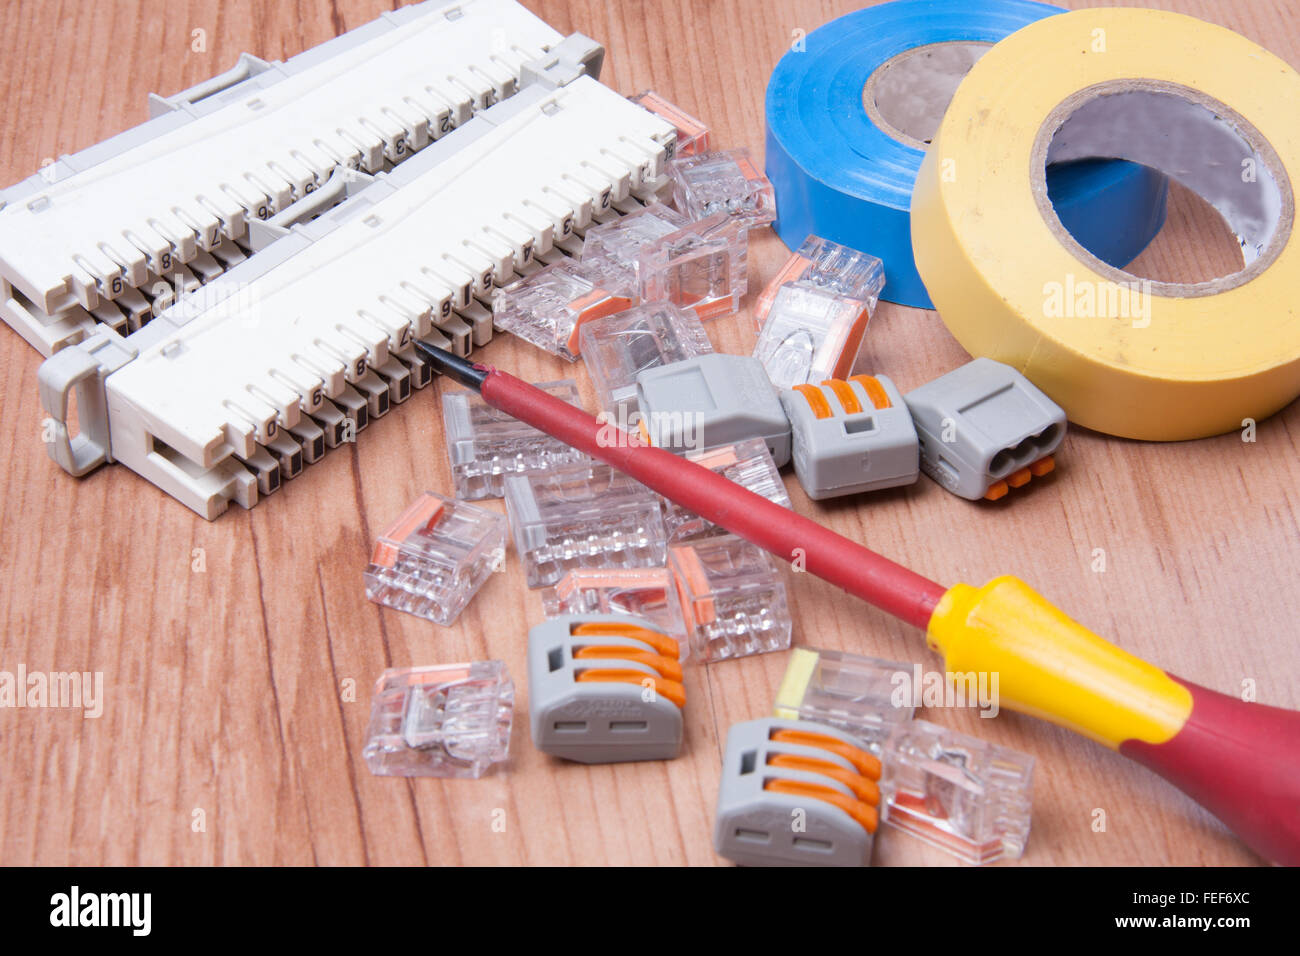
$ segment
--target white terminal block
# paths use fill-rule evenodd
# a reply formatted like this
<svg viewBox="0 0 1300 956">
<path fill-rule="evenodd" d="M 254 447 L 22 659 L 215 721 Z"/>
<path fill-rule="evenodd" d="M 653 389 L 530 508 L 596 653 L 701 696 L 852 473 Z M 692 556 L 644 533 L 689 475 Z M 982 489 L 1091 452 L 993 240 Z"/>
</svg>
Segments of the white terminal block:
<svg viewBox="0 0 1300 956">
<path fill-rule="evenodd" d="M 178 285 L 188 286 L 220 272 L 249 251 L 249 224 L 270 219 L 321 187 L 340 166 L 375 174 L 390 169 L 470 120 L 473 114 L 517 93 L 526 68 L 545 75 L 544 60 L 566 52 L 566 62 L 584 61 L 598 71 L 600 48 L 590 41 L 582 54 L 563 44 L 561 35 L 513 0 L 433 0 L 394 11 L 284 62 L 267 62 L 245 54 L 233 69 L 172 97 L 150 97 L 150 120 L 76 154 L 66 156 L 0 194 L 0 315 L 45 356 L 85 338 L 100 321 L 129 332 Z"/>
<path fill-rule="evenodd" d="M 96 335 L 138 355 L 102 379 L 107 400 L 108 447 L 78 449 L 79 463 L 119 460 L 210 520 L 232 501 L 250 508 L 269 486 L 245 465 L 282 434 L 320 428 L 327 443 L 344 439 L 409 391 L 410 370 L 422 364 L 414 354 L 413 339 L 426 338 L 464 353 L 490 336 L 490 316 L 475 302 L 550 247 L 661 174 L 672 127 L 584 75 L 558 90 L 537 84 L 479 115 L 325 215 L 289 230 L 256 255 L 175 306 L 125 341 L 107 329 Z M 96 386 L 84 357 L 64 360 L 62 353 L 42 368 L 43 400 L 50 415 L 61 421 L 70 389 Z M 72 459 L 72 450 L 60 448 L 50 454 Z"/>
</svg>

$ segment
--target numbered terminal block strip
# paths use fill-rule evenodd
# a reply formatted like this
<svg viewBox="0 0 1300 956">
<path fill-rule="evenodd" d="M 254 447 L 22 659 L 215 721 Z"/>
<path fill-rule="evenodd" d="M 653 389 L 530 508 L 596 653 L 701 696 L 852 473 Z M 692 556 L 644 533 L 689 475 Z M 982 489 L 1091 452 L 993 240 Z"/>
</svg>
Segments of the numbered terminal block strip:
<svg viewBox="0 0 1300 956">
<path fill-rule="evenodd" d="M 405 7 L 283 62 L 267 62 L 245 54 L 233 69 L 170 98 L 150 97 L 151 120 L 74 155 L 66 156 L 0 194 L 0 316 L 45 356 L 86 337 L 100 321 L 125 334 L 154 317 L 179 294 L 220 275 L 250 252 L 248 224 L 269 219 L 324 185 L 335 168 L 349 167 L 371 173 L 383 172 L 470 120 L 473 114 L 515 94 L 529 76 L 544 75 L 562 36 L 513 0 L 461 0 L 457 3 L 431 2 Z M 566 46 L 596 74 L 604 51 L 590 40 L 578 38 Z"/>
<path fill-rule="evenodd" d="M 216 518 L 232 500 L 247 508 L 278 485 L 282 469 L 343 439 L 428 379 L 429 370 L 414 353 L 413 338 L 423 338 L 462 354 L 491 337 L 490 315 L 476 301 L 600 215 L 613 215 L 617 204 L 659 180 L 673 128 L 586 75 L 560 88 L 540 82 L 482 114 L 310 224 L 293 227 L 258 254 L 126 339 L 106 330 L 48 360 L 41 370 L 42 399 L 58 431 L 46 448 L 61 465 L 78 475 L 109 459 L 124 463 L 205 517 Z M 73 443 L 64 423 L 71 389 L 78 389 L 81 433 Z"/>
</svg>

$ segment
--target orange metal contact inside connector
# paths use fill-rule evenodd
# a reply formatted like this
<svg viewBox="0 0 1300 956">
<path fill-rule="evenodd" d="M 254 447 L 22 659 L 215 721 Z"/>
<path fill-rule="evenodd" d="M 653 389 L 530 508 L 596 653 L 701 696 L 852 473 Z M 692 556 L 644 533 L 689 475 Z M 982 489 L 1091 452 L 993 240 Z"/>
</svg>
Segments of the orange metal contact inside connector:
<svg viewBox="0 0 1300 956">
<path fill-rule="evenodd" d="M 873 806 L 878 806 L 880 801 L 880 793 L 878 785 L 870 779 L 847 770 L 829 761 L 804 756 L 788 754 L 774 754 L 769 756 L 767 763 L 771 766 L 817 773 L 830 777 L 850 788 L 861 801 Z"/>
<path fill-rule="evenodd" d="M 689 545 L 670 546 L 671 554 L 677 558 L 674 564 L 674 578 L 682 611 L 689 629 L 693 630 L 697 626 L 713 623 L 716 619 L 716 607 L 712 598 L 694 599 L 693 594 L 706 594 L 710 590 L 707 574 L 695 549 Z"/>
<path fill-rule="evenodd" d="M 760 181 L 766 178 L 753 164 L 752 159 L 745 157 L 736 158 L 736 164 L 742 174 L 747 181 L 752 182 Z"/>
<path fill-rule="evenodd" d="M 905 820 L 907 824 L 906 829 L 933 843 L 946 848 L 955 855 L 964 859 L 974 858 L 982 861 L 995 858 L 1001 851 L 1001 839 L 990 839 L 981 844 L 973 844 L 936 824 L 933 819 L 934 807 L 928 805 L 925 798 L 911 793 L 899 792 L 893 795 L 890 812 L 896 826 Z"/>
<path fill-rule="evenodd" d="M 665 592 L 670 585 L 670 575 L 666 568 L 618 568 L 614 569 L 580 568 L 569 571 L 555 587 L 556 597 L 563 602 L 576 593 L 587 588 L 612 588 L 630 590 L 634 589 Z"/>
<path fill-rule="evenodd" d="M 567 343 L 568 350 L 575 355 L 580 353 L 579 333 L 583 325 L 591 321 L 625 311 L 632 307 L 632 301 L 629 297 L 614 295 L 604 289 L 596 288 L 586 295 L 569 302 L 569 308 L 578 313 Z"/>
<path fill-rule="evenodd" d="M 606 659 L 629 660 L 651 667 L 667 679 L 679 682 L 684 678 L 681 664 L 675 659 L 650 652 L 619 645 L 591 645 L 579 648 L 573 654 L 574 659 Z"/>
<path fill-rule="evenodd" d="M 798 781 L 776 779 L 765 782 L 764 789 L 769 791 L 813 798 L 829 803 L 845 811 L 869 833 L 875 834 L 878 824 L 878 811 L 875 807 L 861 801 L 850 798 L 830 787 Z"/>
<path fill-rule="evenodd" d="M 777 293 L 783 285 L 799 280 L 812 265 L 812 261 L 807 257 L 795 254 L 789 258 L 778 275 L 767 285 L 756 301 L 754 307 L 754 316 L 759 330 L 766 321 Z"/>
<path fill-rule="evenodd" d="M 697 299 L 695 304 L 686 306 L 695 311 L 699 319 L 703 321 L 728 314 L 733 310 L 734 303 L 732 297 L 728 296 L 705 303 Z"/>
<path fill-rule="evenodd" d="M 637 670 L 627 669 L 591 669 L 579 672 L 575 679 L 580 682 L 607 682 L 635 684 L 653 688 L 656 694 L 669 700 L 681 709 L 685 704 L 685 687 L 679 682 L 653 676 Z"/>
<path fill-rule="evenodd" d="M 843 757 L 853 764 L 862 775 L 872 780 L 878 781 L 881 774 L 881 763 L 877 757 L 859 748 L 854 747 L 828 735 L 793 729 L 778 729 L 771 734 L 770 739 L 777 742 L 800 745 L 824 749 Z"/>
<path fill-rule="evenodd" d="M 401 542 L 415 532 L 427 533 L 438 523 L 444 510 L 444 503 L 436 498 L 422 496 L 410 505 L 385 533 L 382 537 Z M 372 554 L 371 563 L 383 567 L 394 567 L 399 551 L 399 547 L 382 540 L 377 541 Z"/>
<path fill-rule="evenodd" d="M 680 649 L 677 641 L 666 635 L 634 624 L 608 621 L 604 622 L 587 622 L 571 628 L 571 635 L 581 637 L 618 636 L 638 640 L 650 645 L 661 655 L 675 659 L 680 659 Z"/>
<path fill-rule="evenodd" d="M 1025 467 L 1017 470 L 1005 478 L 990 485 L 984 496 L 985 500 L 996 501 L 1006 496 L 1011 488 L 1019 488 L 1029 483 L 1032 477 L 1042 477 L 1054 471 L 1055 464 L 1053 455 L 1048 455 Z"/>
<path fill-rule="evenodd" d="M 724 447 L 703 453 L 698 456 L 688 456 L 691 461 L 700 466 L 715 471 L 732 466 L 738 462 L 737 455 L 731 447 Z"/>
<path fill-rule="evenodd" d="M 838 351 L 838 357 L 835 365 L 831 373 L 838 378 L 846 378 L 849 374 L 856 359 L 864 336 L 870 315 L 867 309 L 863 309 L 855 320 L 846 326 L 845 333 L 833 347 Z"/>
</svg>

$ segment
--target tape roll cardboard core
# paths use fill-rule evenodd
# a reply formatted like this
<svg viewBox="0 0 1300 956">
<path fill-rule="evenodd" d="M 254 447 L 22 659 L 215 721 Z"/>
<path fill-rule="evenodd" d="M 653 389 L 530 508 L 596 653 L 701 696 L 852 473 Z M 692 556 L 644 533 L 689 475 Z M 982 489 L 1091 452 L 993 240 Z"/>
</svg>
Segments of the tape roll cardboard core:
<svg viewBox="0 0 1300 956">
<path fill-rule="evenodd" d="M 1191 190 L 1217 210 L 1237 238 L 1242 251 L 1244 268 L 1228 275 L 1192 284 L 1141 280 L 1144 292 L 1183 299 L 1217 294 L 1250 281 L 1269 267 L 1289 239 L 1294 224 L 1295 204 L 1290 178 L 1268 139 L 1233 108 L 1200 91 L 1174 83 L 1123 79 L 1095 84 L 1068 97 L 1043 121 L 1031 157 L 1031 186 L 1039 211 L 1058 240 L 1093 271 L 1116 283 L 1132 282 L 1136 277 L 1097 259 L 1064 228 L 1047 194 L 1046 167 L 1050 163 L 1099 158 L 1125 159 L 1157 170 Z M 1238 170 L 1240 175 L 1224 175 L 1225 170 Z"/>
<path fill-rule="evenodd" d="M 870 74 L 863 88 L 863 105 L 869 118 L 876 127 L 901 143 L 923 151 L 928 147 L 958 86 L 977 60 L 991 47 L 992 43 L 976 41 L 947 41 L 918 46 L 904 51 L 884 62 Z"/>
</svg>

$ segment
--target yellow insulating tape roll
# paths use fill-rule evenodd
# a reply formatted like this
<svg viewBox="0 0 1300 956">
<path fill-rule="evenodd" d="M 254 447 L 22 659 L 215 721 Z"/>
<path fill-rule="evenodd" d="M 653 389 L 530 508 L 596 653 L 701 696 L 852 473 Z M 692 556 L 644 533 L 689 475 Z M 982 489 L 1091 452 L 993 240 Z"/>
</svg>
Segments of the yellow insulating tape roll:
<svg viewBox="0 0 1300 956">
<path fill-rule="evenodd" d="M 1300 75 L 1276 57 L 1235 33 L 1183 15 L 1132 9 L 1088 9 L 1043 19 L 1016 32 L 986 53 L 959 86 L 920 169 L 912 203 L 912 240 L 918 270 L 945 324 L 968 351 L 1013 365 L 1051 396 L 1077 424 L 1132 439 L 1179 440 L 1223 433 L 1276 412 L 1300 394 L 1300 237 L 1293 236 L 1296 207 L 1292 186 L 1300 172 Z M 1164 171 L 1215 205 L 1241 240 L 1245 267 L 1238 273 L 1197 284 L 1145 283 L 1094 258 L 1062 228 L 1046 195 L 1044 164 L 1093 156 L 1129 159 Z"/>
</svg>

